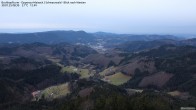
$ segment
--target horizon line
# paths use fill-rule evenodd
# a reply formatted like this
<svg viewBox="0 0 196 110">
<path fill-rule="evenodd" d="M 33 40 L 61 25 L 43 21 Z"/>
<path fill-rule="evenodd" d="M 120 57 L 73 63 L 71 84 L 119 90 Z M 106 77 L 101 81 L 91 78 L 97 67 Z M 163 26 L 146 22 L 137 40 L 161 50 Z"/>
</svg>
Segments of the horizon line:
<svg viewBox="0 0 196 110">
<path fill-rule="evenodd" d="M 3 32 L 0 28 L 0 34 L 24 34 L 37 33 L 48 32 L 63 31 L 72 31 L 77 32 L 82 31 L 88 33 L 93 33 L 91 34 L 96 33 L 104 33 L 109 34 L 124 35 L 122 34 L 127 35 L 125 34 L 130 35 L 170 35 L 182 37 L 184 36 L 188 36 L 192 37 L 190 36 L 191 34 L 193 38 L 194 37 L 196 37 L 196 34 L 179 33 L 174 34 L 176 33 L 133 33 L 133 32 L 131 33 L 127 33 L 129 32 L 125 33 L 121 33 L 123 32 L 119 33 L 114 32 L 102 31 L 96 31 L 90 32 L 85 30 L 77 29 L 79 30 L 70 29 L 72 30 L 66 29 L 68 30 L 62 29 L 45 29 L 39 30 L 35 29 L 35 30 L 28 29 L 21 29 L 23 30 L 25 31 L 19 31 L 17 30 L 22 30 L 20 29 L 4 29 L 2 30 L 6 30 L 8 31 L 5 31 Z M 14 31 L 9 31 L 8 30 L 16 30 Z"/>
</svg>

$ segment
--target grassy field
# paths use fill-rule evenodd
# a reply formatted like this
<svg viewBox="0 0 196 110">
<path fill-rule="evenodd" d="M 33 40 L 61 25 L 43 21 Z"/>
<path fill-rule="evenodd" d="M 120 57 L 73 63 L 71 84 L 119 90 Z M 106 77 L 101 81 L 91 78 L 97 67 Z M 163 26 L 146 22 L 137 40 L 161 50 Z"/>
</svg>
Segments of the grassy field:
<svg viewBox="0 0 196 110">
<path fill-rule="evenodd" d="M 112 67 L 108 68 L 98 74 L 102 75 L 100 76 L 104 76 L 110 73 L 115 71 L 115 69 L 112 65 Z"/>
<path fill-rule="evenodd" d="M 91 76 L 89 70 L 87 69 L 83 69 L 77 68 L 73 66 L 65 66 L 67 67 L 63 67 L 61 71 L 61 72 L 65 73 L 63 72 L 72 73 L 76 73 L 80 75 L 80 78 L 87 78 Z"/>
<path fill-rule="evenodd" d="M 105 76 L 104 81 L 106 81 L 114 85 L 118 85 L 117 86 L 125 83 L 132 78 L 131 77 L 131 76 L 126 75 L 121 73 L 122 72 L 118 72 L 118 73 L 108 76 Z"/>
<path fill-rule="evenodd" d="M 75 67 L 73 66 L 65 66 L 67 67 L 63 67 L 61 71 L 61 72 L 65 73 L 63 72 L 71 73 L 75 73 L 79 70 Z"/>
<path fill-rule="evenodd" d="M 41 92 L 41 96 L 44 96 L 45 99 L 49 100 L 53 99 L 60 98 L 67 95 L 69 92 L 70 94 L 69 86 L 68 88 L 68 83 L 64 83 L 66 84 L 55 85 L 57 86 L 52 86 L 47 88 L 42 91 Z"/>
<path fill-rule="evenodd" d="M 79 73 L 81 76 L 80 78 L 86 78 L 90 77 L 89 72 L 89 70 L 87 69 L 81 69 L 80 68 Z"/>
</svg>

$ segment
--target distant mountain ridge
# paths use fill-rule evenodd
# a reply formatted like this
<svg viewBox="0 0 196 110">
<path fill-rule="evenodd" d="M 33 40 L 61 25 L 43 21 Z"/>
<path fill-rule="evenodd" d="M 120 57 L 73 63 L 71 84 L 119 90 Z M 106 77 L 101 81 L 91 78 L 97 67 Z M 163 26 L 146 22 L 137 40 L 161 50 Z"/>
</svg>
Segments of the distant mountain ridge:
<svg viewBox="0 0 196 110">
<path fill-rule="evenodd" d="M 191 46 L 196 46 L 196 38 L 192 38 L 194 39 L 180 40 L 166 39 L 162 39 L 150 41 L 128 41 L 124 43 L 122 43 L 119 45 L 117 45 L 115 49 L 118 50 L 128 52 L 136 52 L 145 51 L 153 48 L 157 48 L 164 45 L 169 45 L 184 46 L 188 45 Z"/>
<path fill-rule="evenodd" d="M 46 32 L 39 32 L 35 33 L 15 34 L 0 34 L 0 43 L 31 43 L 36 42 L 47 43 L 51 44 L 64 42 L 77 43 L 77 42 L 86 43 L 88 41 L 89 41 L 93 42 L 92 35 L 87 33 L 83 31 L 50 31 Z"/>
<path fill-rule="evenodd" d="M 99 42 L 104 40 L 106 42 L 111 45 L 122 43 L 128 41 L 138 41 L 140 40 L 145 41 L 149 41 L 163 39 L 170 39 L 177 40 L 181 39 L 177 37 L 172 35 L 142 35 L 124 34 L 118 34 L 101 32 L 93 33 L 88 33 L 84 31 L 47 31 L 45 32 L 26 33 L 11 33 L 13 34 L 7 33 L 0 33 L 0 43 L 30 43 L 39 42 L 43 43 L 52 44 L 64 42 L 76 44 L 76 43 L 89 44 L 89 43 L 92 44 L 99 43 Z"/>
</svg>

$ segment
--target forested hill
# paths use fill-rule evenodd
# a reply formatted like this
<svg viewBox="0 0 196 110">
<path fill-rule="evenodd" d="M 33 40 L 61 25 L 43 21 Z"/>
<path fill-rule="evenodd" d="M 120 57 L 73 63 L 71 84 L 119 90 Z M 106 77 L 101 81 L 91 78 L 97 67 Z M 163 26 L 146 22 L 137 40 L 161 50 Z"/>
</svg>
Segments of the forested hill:
<svg viewBox="0 0 196 110">
<path fill-rule="evenodd" d="M 107 41 L 107 42 L 112 44 L 115 43 L 120 43 L 128 41 L 136 41 L 141 40 L 148 41 L 162 39 L 179 39 L 178 37 L 170 35 L 141 35 L 123 34 L 113 34 L 100 32 L 98 33 L 88 33 L 84 31 L 47 31 L 49 32 L 44 32 L 26 33 L 15 33 L 11 34 L 7 33 L 1 33 L 0 36 L 0 43 L 31 43 L 36 42 L 53 44 L 52 43 L 68 42 L 66 43 L 82 43 L 86 44 L 89 43 L 93 43 L 97 42 L 101 40 Z"/>
</svg>

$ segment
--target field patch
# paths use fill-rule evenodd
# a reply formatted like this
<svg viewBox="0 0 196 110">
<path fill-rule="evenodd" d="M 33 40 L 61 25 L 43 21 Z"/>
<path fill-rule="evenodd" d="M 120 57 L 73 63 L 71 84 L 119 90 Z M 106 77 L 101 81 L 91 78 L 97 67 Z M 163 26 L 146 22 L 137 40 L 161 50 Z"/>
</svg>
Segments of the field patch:
<svg viewBox="0 0 196 110">
<path fill-rule="evenodd" d="M 99 73 L 101 76 L 105 76 L 110 75 L 115 73 L 116 69 L 116 68 L 112 66 L 113 67 L 110 67 Z"/>
<path fill-rule="evenodd" d="M 63 67 L 61 71 L 62 73 L 66 73 L 64 72 L 69 73 L 76 73 L 80 75 L 80 78 L 87 78 L 91 76 L 90 71 L 87 69 L 75 68 L 77 67 L 71 66 L 65 66 L 67 67 Z"/>
<path fill-rule="evenodd" d="M 131 77 L 131 76 L 126 75 L 120 72 L 117 73 L 109 76 L 105 76 L 103 80 L 111 84 L 119 86 L 117 85 L 121 85 L 125 83 L 132 78 Z"/>
<path fill-rule="evenodd" d="M 68 88 L 68 83 L 64 83 L 66 84 L 62 84 L 54 86 L 49 87 L 40 92 L 41 93 L 41 97 L 42 95 L 45 99 L 50 100 L 63 97 L 70 93 L 69 86 Z"/>
<path fill-rule="evenodd" d="M 63 67 L 61 71 L 61 72 L 65 73 L 63 72 L 71 73 L 75 73 L 79 70 L 75 67 L 73 66 L 65 66 L 67 67 Z"/>
</svg>

